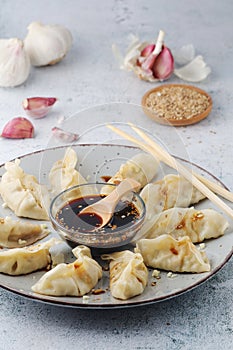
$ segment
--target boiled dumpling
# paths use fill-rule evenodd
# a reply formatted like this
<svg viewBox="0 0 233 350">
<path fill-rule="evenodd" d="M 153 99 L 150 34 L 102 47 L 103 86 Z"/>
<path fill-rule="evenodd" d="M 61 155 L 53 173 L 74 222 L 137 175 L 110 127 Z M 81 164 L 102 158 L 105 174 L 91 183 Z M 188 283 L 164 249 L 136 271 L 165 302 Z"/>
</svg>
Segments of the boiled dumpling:
<svg viewBox="0 0 233 350">
<path fill-rule="evenodd" d="M 0 272 L 11 275 L 21 275 L 26 274 L 45 268 L 49 266 L 51 262 L 51 258 L 49 250 L 52 246 L 61 241 L 54 238 L 40 244 L 23 248 L 16 248 L 4 251 L 0 251 Z"/>
<path fill-rule="evenodd" d="M 172 208 L 167 210 L 166 210 L 154 217 L 154 220 L 151 220 L 152 225 L 145 235 L 146 238 L 154 238 L 163 234 L 166 233 L 177 239 L 184 236 L 189 236 L 193 243 L 201 242 L 205 239 L 216 238 L 224 234 L 229 225 L 227 221 L 223 215 L 212 209 L 195 210 L 194 208 Z"/>
<path fill-rule="evenodd" d="M 63 159 L 56 161 L 49 173 L 49 180 L 52 187 L 53 192 L 56 194 L 69 188 L 73 186 L 86 183 L 86 181 L 82 175 L 75 168 L 77 164 L 77 157 L 76 153 L 73 149 L 69 147 L 66 151 L 64 156 Z"/>
<path fill-rule="evenodd" d="M 63 263 L 59 264 L 51 270 L 44 274 L 36 284 L 32 286 L 32 290 L 37 293 L 46 295 L 59 296 L 82 296 L 91 291 L 92 288 L 96 285 L 98 281 L 102 276 L 102 269 L 100 265 L 91 257 L 91 253 L 89 248 L 84 246 L 79 246 L 73 249 L 73 253 L 77 259 L 72 263 L 67 264 Z"/>
<path fill-rule="evenodd" d="M 110 288 L 112 296 L 119 299 L 125 300 L 140 294 L 144 291 L 148 281 L 148 271 L 143 261 L 141 254 L 137 253 L 136 254 L 128 250 L 125 251 L 117 252 L 110 254 L 105 254 L 100 257 L 104 260 L 110 260 Z"/>
<path fill-rule="evenodd" d="M 134 156 L 125 163 L 121 165 L 119 171 L 112 177 L 109 179 L 108 183 L 117 185 L 123 180 L 127 178 L 133 178 L 141 184 L 141 187 L 143 187 L 152 180 L 157 173 L 158 169 L 159 162 L 151 155 L 146 153 L 139 153 Z M 112 187 L 104 186 L 111 191 Z"/>
<path fill-rule="evenodd" d="M 141 253 L 141 254 L 146 265 L 152 267 L 156 269 L 161 269 L 174 272 L 188 272 L 197 273 L 206 272 L 210 271 L 210 266 L 209 261 L 205 252 L 198 250 L 196 246 L 192 243 L 189 237 L 185 236 L 178 240 L 175 239 L 169 235 L 165 234 L 160 236 L 153 239 L 142 239 L 137 242 L 136 246 L 135 251 Z"/>
<path fill-rule="evenodd" d="M 48 192 L 45 186 L 40 185 L 37 180 L 33 175 L 26 174 L 20 166 L 20 160 L 18 159 L 13 162 L 7 162 L 5 165 L 6 172 L 3 175 L 0 184 L 0 193 L 4 201 L 11 210 L 13 210 L 16 215 L 20 217 L 24 217 L 41 220 L 48 220 L 47 209 L 49 205 L 49 199 Z"/>
<path fill-rule="evenodd" d="M 4 247 L 9 248 L 23 247 L 32 244 L 48 235 L 49 231 L 45 225 L 41 224 L 37 224 L 29 223 L 18 220 L 12 220 L 11 217 L 7 217 L 3 218 L 0 218 L 0 246 Z"/>
</svg>

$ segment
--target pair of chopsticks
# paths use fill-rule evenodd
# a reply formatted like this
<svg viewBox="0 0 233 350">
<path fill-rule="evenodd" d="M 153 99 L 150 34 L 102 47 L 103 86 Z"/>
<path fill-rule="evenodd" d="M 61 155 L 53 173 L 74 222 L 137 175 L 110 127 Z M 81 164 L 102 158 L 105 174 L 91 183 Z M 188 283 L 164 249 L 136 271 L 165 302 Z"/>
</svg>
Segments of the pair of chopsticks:
<svg viewBox="0 0 233 350">
<path fill-rule="evenodd" d="M 106 126 L 119 135 L 128 140 L 132 142 L 138 146 L 143 150 L 149 153 L 159 160 L 163 162 L 175 170 L 190 182 L 204 195 L 217 206 L 233 219 L 233 210 L 214 193 L 217 193 L 222 197 L 232 202 L 233 202 L 233 194 L 217 184 L 209 180 L 198 174 L 193 172 L 184 166 L 177 160 L 173 157 L 146 134 L 140 129 L 131 123 L 127 124 L 145 141 L 143 142 L 141 141 L 122 130 L 112 125 L 109 124 Z"/>
</svg>

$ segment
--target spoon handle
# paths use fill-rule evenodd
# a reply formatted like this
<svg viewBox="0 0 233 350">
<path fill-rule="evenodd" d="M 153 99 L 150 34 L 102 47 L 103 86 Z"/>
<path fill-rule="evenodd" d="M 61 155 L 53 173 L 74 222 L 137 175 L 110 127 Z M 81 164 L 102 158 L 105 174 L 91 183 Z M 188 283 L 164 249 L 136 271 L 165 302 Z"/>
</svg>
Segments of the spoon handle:
<svg viewBox="0 0 233 350">
<path fill-rule="evenodd" d="M 122 196 L 133 190 L 137 191 L 140 189 L 141 185 L 139 182 L 131 178 L 126 178 L 116 187 L 117 188 L 102 200 L 102 204 L 104 204 L 108 203 L 109 212 L 113 210 L 117 204 Z"/>
</svg>

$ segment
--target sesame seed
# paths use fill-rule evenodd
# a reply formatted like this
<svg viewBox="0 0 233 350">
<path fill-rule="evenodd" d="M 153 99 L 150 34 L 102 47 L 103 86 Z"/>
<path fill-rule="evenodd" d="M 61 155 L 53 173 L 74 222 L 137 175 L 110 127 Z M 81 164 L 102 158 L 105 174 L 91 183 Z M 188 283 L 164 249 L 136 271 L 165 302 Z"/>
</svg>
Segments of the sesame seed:
<svg viewBox="0 0 233 350">
<path fill-rule="evenodd" d="M 153 269 L 152 276 L 153 277 L 159 277 L 160 273 L 160 271 L 155 269 L 154 271 Z"/>
<path fill-rule="evenodd" d="M 210 103 L 208 96 L 198 91 L 189 88 L 178 86 L 168 87 L 164 86 L 159 92 L 153 92 L 147 97 L 146 101 L 145 106 L 154 113 L 161 119 L 176 120 L 189 119 L 194 117 L 202 113 L 209 107 Z"/>
<path fill-rule="evenodd" d="M 205 249 L 205 243 L 201 243 L 200 242 L 199 247 L 201 250 L 204 249 Z"/>
</svg>

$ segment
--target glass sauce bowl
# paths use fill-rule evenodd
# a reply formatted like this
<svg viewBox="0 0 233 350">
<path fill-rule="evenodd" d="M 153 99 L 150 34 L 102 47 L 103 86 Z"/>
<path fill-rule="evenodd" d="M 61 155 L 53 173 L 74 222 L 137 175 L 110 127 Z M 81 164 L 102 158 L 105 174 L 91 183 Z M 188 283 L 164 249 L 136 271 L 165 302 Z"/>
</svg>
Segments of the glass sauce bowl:
<svg viewBox="0 0 233 350">
<path fill-rule="evenodd" d="M 122 198 L 116 207 L 111 221 L 107 225 L 100 229 L 91 222 L 87 223 L 82 221 L 78 214 L 85 206 L 92 204 L 96 201 L 104 197 L 114 189 L 117 185 L 102 183 L 88 183 L 86 184 L 78 185 L 70 188 L 58 194 L 52 201 L 50 207 L 50 217 L 53 227 L 64 240 L 73 247 L 81 244 L 93 248 L 111 248 L 124 246 L 131 242 L 141 227 L 144 221 L 146 211 L 144 202 L 138 194 L 132 191 Z"/>
</svg>

